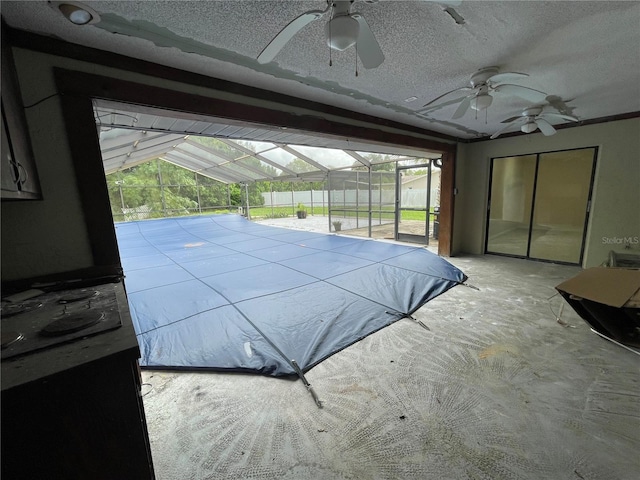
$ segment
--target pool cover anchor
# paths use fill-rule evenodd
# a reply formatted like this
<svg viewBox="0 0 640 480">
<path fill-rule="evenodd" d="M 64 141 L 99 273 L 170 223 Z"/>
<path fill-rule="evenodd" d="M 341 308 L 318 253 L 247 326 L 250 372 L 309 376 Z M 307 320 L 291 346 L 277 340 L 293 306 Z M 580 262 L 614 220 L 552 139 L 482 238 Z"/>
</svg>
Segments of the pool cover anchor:
<svg viewBox="0 0 640 480">
<path fill-rule="evenodd" d="M 316 404 L 319 408 L 323 408 L 322 402 L 315 391 L 311 385 L 307 380 L 295 359 L 291 359 L 291 363 L 294 369 L 303 382 L 303 383 L 307 389 L 311 394 Z"/>
<path fill-rule="evenodd" d="M 425 323 L 418 319 L 407 313 L 408 314 L 402 314 L 404 315 L 400 318 L 407 318 L 414 321 L 415 322 L 419 325 L 421 326 L 428 331 L 432 331 L 431 330 Z M 394 312 L 386 311 L 385 312 L 387 314 L 392 315 L 396 314 Z"/>
<path fill-rule="evenodd" d="M 429 327 L 424 323 L 420 320 L 416 318 L 411 315 L 406 315 L 406 318 L 408 318 L 414 321 L 428 331 L 431 331 Z"/>
</svg>

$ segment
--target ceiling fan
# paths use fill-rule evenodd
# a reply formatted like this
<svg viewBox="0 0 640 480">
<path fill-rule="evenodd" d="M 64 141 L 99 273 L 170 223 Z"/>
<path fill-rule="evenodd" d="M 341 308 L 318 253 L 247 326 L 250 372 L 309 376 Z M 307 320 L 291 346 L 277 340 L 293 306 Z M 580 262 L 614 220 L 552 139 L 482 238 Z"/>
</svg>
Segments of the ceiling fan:
<svg viewBox="0 0 640 480">
<path fill-rule="evenodd" d="M 538 129 L 547 137 L 556 133 L 556 130 L 548 120 L 564 120 L 574 122 L 579 122 L 578 118 L 572 115 L 543 111 L 544 106 L 532 106 L 534 107 L 525 108 L 520 115 L 509 118 L 501 122 L 508 124 L 489 138 L 493 139 L 496 138 L 514 125 L 521 123 L 520 130 L 524 133 L 531 133 Z"/>
<path fill-rule="evenodd" d="M 462 117 L 470 108 L 477 111 L 486 110 L 492 103 L 494 94 L 503 95 L 517 96 L 533 103 L 545 102 L 546 94 L 540 91 L 518 85 L 503 83 L 502 82 L 517 80 L 529 76 L 525 73 L 509 72 L 500 73 L 498 67 L 493 66 L 479 69 L 470 78 L 470 85 L 458 88 L 441 95 L 424 105 L 424 109 L 420 110 L 421 115 L 453 104 L 460 103 L 452 118 L 456 119 Z M 438 104 L 433 104 L 444 97 L 458 91 L 469 91 L 466 95 Z"/>
<path fill-rule="evenodd" d="M 351 12 L 352 7 L 356 0 L 327 0 L 327 7 L 323 10 L 312 10 L 304 13 L 297 17 L 284 27 L 258 55 L 257 61 L 262 64 L 271 62 L 287 43 L 303 28 L 310 23 L 323 17 L 329 12 L 330 18 L 325 27 L 325 33 L 327 44 L 331 49 L 342 51 L 356 44 L 357 53 L 364 67 L 368 69 L 376 68 L 384 62 L 385 57 L 376 38 L 363 15 L 357 12 Z M 446 6 L 445 11 L 453 11 L 452 7 L 460 4 L 462 0 L 422 0 Z M 363 0 L 367 4 L 376 4 L 380 0 Z"/>
<path fill-rule="evenodd" d="M 310 23 L 323 17 L 329 12 L 330 18 L 325 27 L 325 33 L 328 46 L 332 49 L 342 51 L 356 44 L 358 55 L 364 67 L 368 69 L 375 68 L 383 63 L 385 57 L 372 31 L 361 13 L 351 12 L 355 0 L 327 0 L 327 8 L 323 10 L 312 10 L 304 13 L 296 18 L 283 28 L 260 53 L 257 58 L 258 62 L 262 64 L 270 62 L 291 39 L 304 27 Z"/>
</svg>

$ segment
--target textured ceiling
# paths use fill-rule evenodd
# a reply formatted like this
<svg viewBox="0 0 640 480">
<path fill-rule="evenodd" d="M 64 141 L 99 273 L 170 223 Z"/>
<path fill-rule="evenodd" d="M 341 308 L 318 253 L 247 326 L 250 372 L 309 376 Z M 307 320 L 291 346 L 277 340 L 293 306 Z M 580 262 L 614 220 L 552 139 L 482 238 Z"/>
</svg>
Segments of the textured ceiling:
<svg viewBox="0 0 640 480">
<path fill-rule="evenodd" d="M 529 77 L 510 82 L 538 90 L 567 103 L 565 112 L 586 120 L 640 111 L 640 2 L 634 1 L 555 1 L 449 2 L 465 21 L 461 26 L 435 1 L 357 1 L 353 8 L 365 16 L 380 45 L 386 59 L 378 68 L 367 70 L 359 64 L 357 77 L 355 49 L 332 53 L 333 66 L 329 66 L 329 50 L 324 39 L 325 17 L 308 25 L 295 36 L 269 64 L 259 64 L 255 58 L 283 27 L 304 11 L 325 9 L 326 1 L 263 1 L 142 1 L 136 2 L 114 1 L 84 2 L 100 13 L 100 23 L 75 27 L 45 1 L 1 2 L 2 16 L 10 26 L 56 37 L 76 43 L 219 78 L 337 106 L 463 138 L 490 135 L 505 126 L 499 122 L 520 112 L 532 102 L 508 95 L 496 95 L 486 114 L 470 110 L 461 118 L 452 120 L 456 105 L 420 115 L 421 106 L 446 92 L 467 85 L 471 74 L 482 67 L 497 66 L 503 71 L 525 72 Z"/>
</svg>

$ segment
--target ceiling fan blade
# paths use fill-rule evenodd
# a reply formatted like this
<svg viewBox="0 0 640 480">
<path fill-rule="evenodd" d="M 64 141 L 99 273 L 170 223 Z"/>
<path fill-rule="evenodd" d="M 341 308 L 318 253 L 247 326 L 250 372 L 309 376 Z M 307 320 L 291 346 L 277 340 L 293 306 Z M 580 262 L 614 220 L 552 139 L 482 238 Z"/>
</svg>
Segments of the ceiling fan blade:
<svg viewBox="0 0 640 480">
<path fill-rule="evenodd" d="M 523 117 L 521 116 L 523 115 L 517 115 L 504 120 L 500 123 L 511 123 Z"/>
<path fill-rule="evenodd" d="M 516 120 L 511 122 L 498 131 L 492 135 L 491 135 L 490 139 L 494 139 L 506 131 L 519 121 L 524 120 L 524 117 L 519 116 L 521 117 L 516 117 L 515 116 Z"/>
<path fill-rule="evenodd" d="M 445 93 L 437 97 L 426 104 L 423 106 L 426 107 L 432 104 L 438 100 L 448 95 L 457 91 L 461 91 L 462 90 L 467 91 L 474 90 L 470 87 L 464 86 L 466 87 L 461 87 Z M 440 105 L 444 106 L 452 103 L 456 103 L 461 100 L 465 98 L 466 97 L 459 97 L 461 98 L 455 100 L 451 102 L 447 102 Z M 439 108 L 439 106 L 435 106 L 434 108 Z"/>
<path fill-rule="evenodd" d="M 437 3 L 443 6 L 459 6 L 462 2 L 462 0 L 422 0 L 433 3 Z"/>
<path fill-rule="evenodd" d="M 508 95 L 517 96 L 526 100 L 530 101 L 534 103 L 541 103 L 545 101 L 547 95 L 543 92 L 526 87 L 520 86 L 518 85 L 506 84 L 495 86 L 494 91 L 499 93 Z"/>
<path fill-rule="evenodd" d="M 283 28 L 262 51 L 257 57 L 257 61 L 262 64 L 270 62 L 292 38 L 297 33 L 308 24 L 322 17 L 329 9 L 323 11 L 319 10 L 314 10 L 306 12 L 296 18 Z"/>
<path fill-rule="evenodd" d="M 355 13 L 350 16 L 357 20 L 360 28 L 356 44 L 358 55 L 364 67 L 368 69 L 375 68 L 382 64 L 385 58 L 383 53 L 371 29 L 365 19 L 361 14 Z"/>
<path fill-rule="evenodd" d="M 463 101 L 468 96 L 464 96 L 452 100 L 435 105 L 430 106 L 430 107 L 422 109 L 420 112 L 426 113 L 437 110 L 446 106 L 458 103 Z"/>
<path fill-rule="evenodd" d="M 529 76 L 528 74 L 516 72 L 505 72 L 503 73 L 498 73 L 488 78 L 486 82 L 495 83 L 499 83 L 511 81 L 520 79 Z"/>
<path fill-rule="evenodd" d="M 578 122 L 580 120 L 576 117 L 571 115 L 567 115 L 558 113 L 548 112 L 549 113 L 544 113 L 540 114 L 541 119 L 542 118 L 548 118 L 560 120 L 565 120 L 574 122 Z"/>
<path fill-rule="evenodd" d="M 466 97 L 465 97 L 458 108 L 457 108 L 452 117 L 454 119 L 456 119 L 462 117 L 466 113 L 469 108 L 471 103 L 471 99 L 474 98 L 474 95 L 470 95 Z"/>
<path fill-rule="evenodd" d="M 556 129 L 548 122 L 545 120 L 541 118 L 536 118 L 536 123 L 541 132 L 546 136 L 550 136 L 556 133 Z"/>
</svg>

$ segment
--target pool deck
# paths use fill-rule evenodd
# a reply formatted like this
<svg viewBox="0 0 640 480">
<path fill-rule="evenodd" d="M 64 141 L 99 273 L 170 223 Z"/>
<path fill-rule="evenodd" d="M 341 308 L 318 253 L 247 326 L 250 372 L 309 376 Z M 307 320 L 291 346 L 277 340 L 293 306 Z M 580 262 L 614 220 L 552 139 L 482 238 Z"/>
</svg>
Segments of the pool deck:
<svg viewBox="0 0 640 480">
<path fill-rule="evenodd" d="M 293 217 L 255 220 L 256 223 L 299 230 L 323 233 L 336 233 L 331 225 L 327 216 L 311 215 L 304 219 Z M 363 226 L 357 225 L 354 219 L 339 219 L 342 223 L 342 229 L 338 234 L 365 237 L 369 237 L 368 226 Z M 389 223 L 385 224 L 372 226 L 371 238 L 381 240 L 394 241 L 394 223 Z M 403 221 L 402 224 L 401 232 L 418 235 L 424 234 L 424 223 L 420 221 Z M 431 251 L 437 252 L 438 248 L 438 240 L 430 236 L 427 248 Z"/>
</svg>

